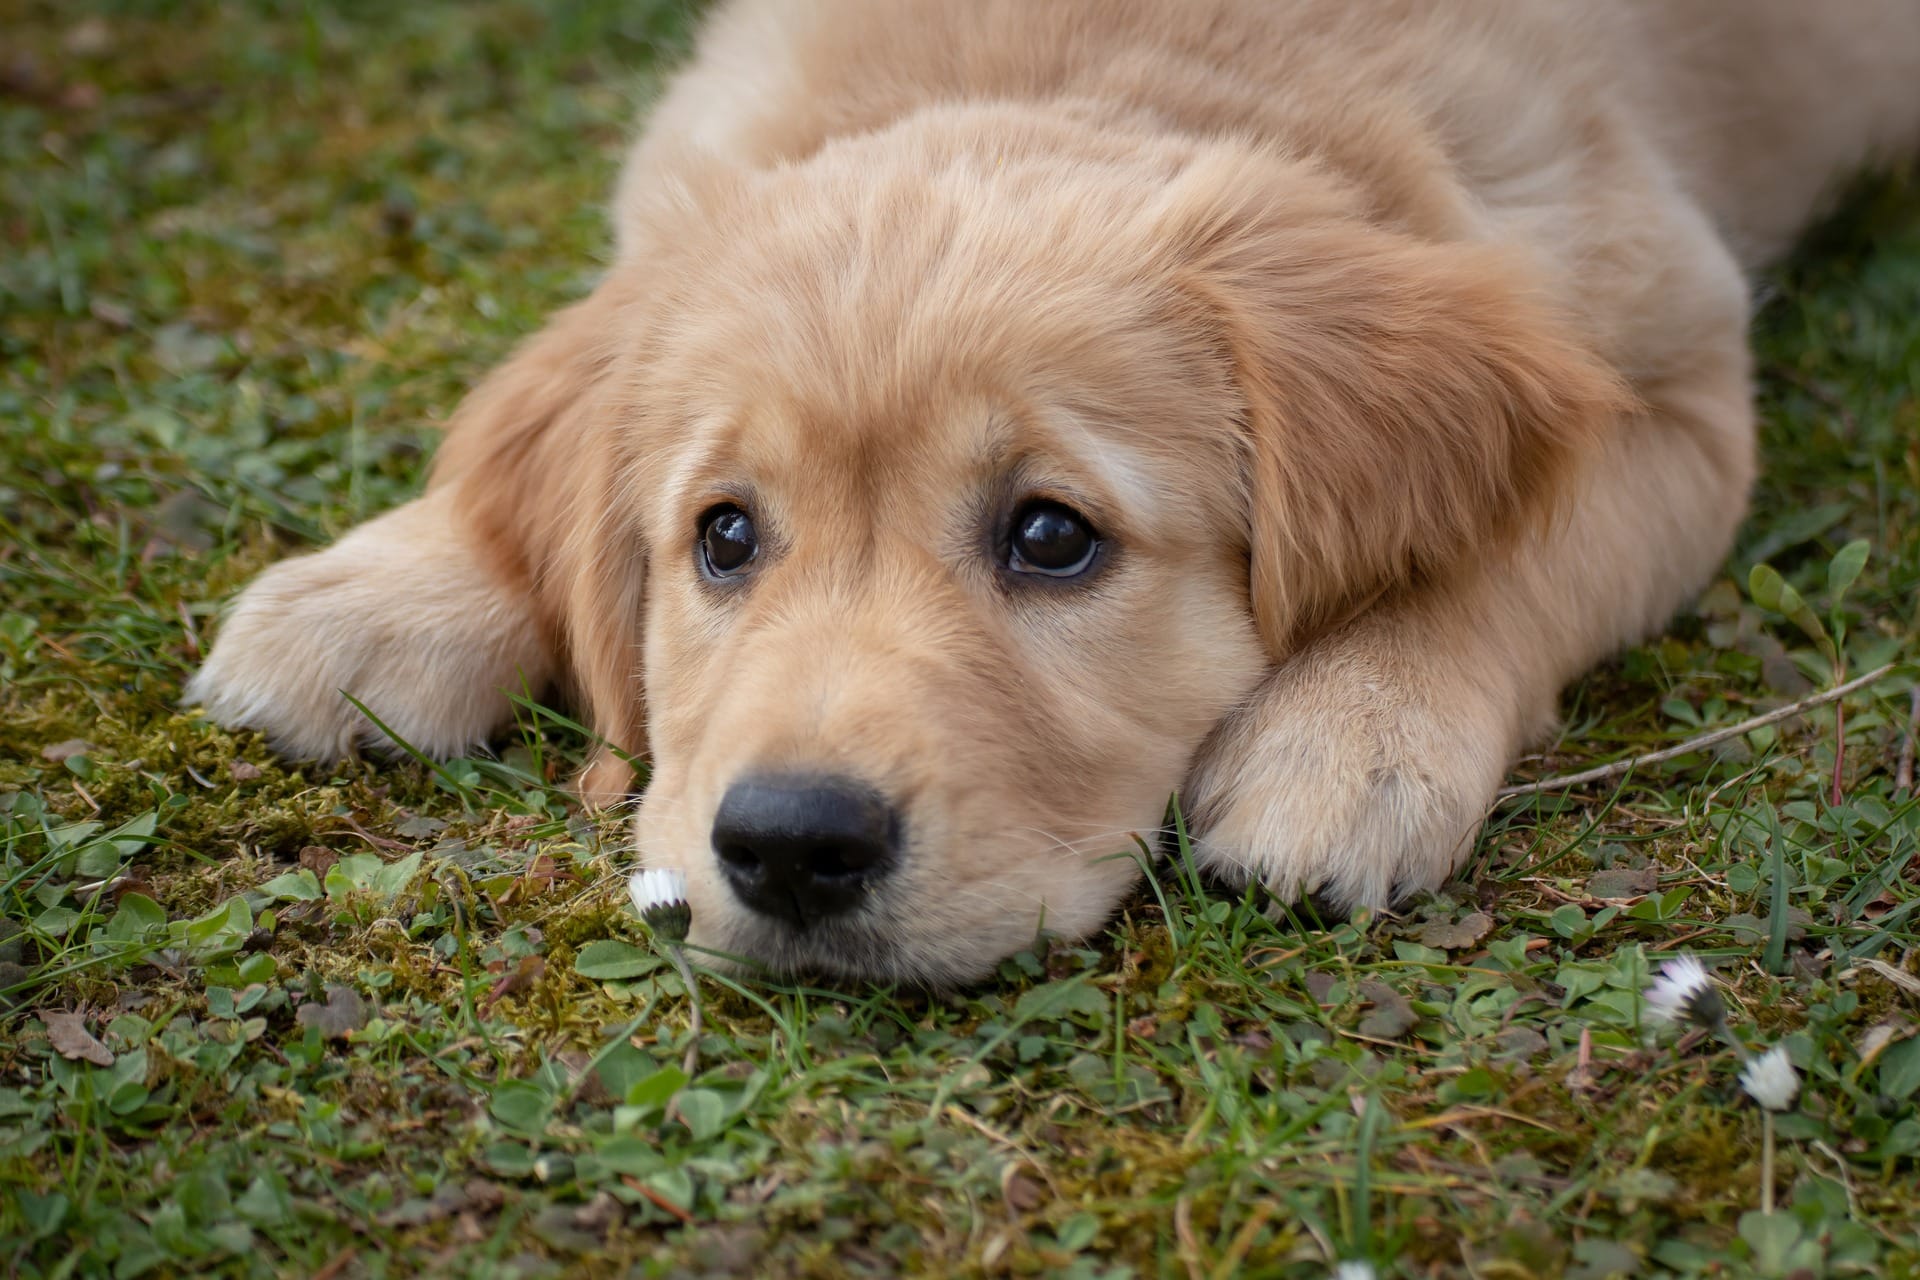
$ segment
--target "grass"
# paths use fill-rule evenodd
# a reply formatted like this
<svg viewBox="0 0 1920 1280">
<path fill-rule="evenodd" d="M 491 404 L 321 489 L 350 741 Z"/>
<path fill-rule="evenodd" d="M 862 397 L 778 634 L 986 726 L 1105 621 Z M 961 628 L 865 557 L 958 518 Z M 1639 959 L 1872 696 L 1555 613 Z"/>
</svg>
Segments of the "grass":
<svg viewBox="0 0 1920 1280">
<path fill-rule="evenodd" d="M 1020 1273 L 1071 1276 L 1319 1276 L 1345 1258 L 1400 1276 L 1907 1275 L 1920 1271 L 1920 807 L 1894 784 L 1911 674 L 1799 719 L 1645 771 L 1612 789 L 1508 802 L 1475 854 L 1483 875 L 1383 920 L 1278 923 L 1167 864 L 1102 937 L 1009 959 L 996 981 L 950 996 L 701 978 L 708 1021 L 696 1079 L 683 1080 L 687 993 L 622 900 L 619 831 L 583 818 L 560 791 L 580 740 L 532 713 L 498 759 L 294 769 L 175 705 L 223 599 L 263 565 L 408 495 L 459 391 L 592 278 L 619 141 L 686 15 L 642 0 L 349 3 L 0 0 L 0 734 L 0 1269 L 18 1276 Z M 1757 322 L 1768 472 L 1737 551 L 1697 609 L 1570 691 L 1566 734 L 1524 777 L 1668 746 L 1920 649 L 1920 190 L 1893 180 L 1866 187 L 1773 281 Z M 1751 1046 L 1786 1041 L 1807 1085 L 1779 1126 L 1778 1212 L 1758 1214 L 1761 1122 L 1722 1043 L 1649 1034 L 1638 995 L 1650 967 L 1679 949 L 1704 955 L 1726 983 L 1736 1032 Z"/>
</svg>

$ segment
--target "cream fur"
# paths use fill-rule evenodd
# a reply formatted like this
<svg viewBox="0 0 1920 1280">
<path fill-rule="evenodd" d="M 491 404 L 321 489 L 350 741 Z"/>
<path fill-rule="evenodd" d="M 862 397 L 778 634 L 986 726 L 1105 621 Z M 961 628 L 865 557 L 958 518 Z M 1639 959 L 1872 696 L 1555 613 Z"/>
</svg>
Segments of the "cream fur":
<svg viewBox="0 0 1920 1280">
<path fill-rule="evenodd" d="M 524 593 L 504 585 L 477 562 L 452 521 L 458 487 L 449 486 L 358 527 L 322 552 L 278 563 L 253 582 L 227 615 L 214 650 L 185 692 L 220 723 L 263 730 L 279 751 L 303 759 L 335 760 L 363 746 L 390 748 L 393 743 L 345 695 L 351 695 L 411 746 L 442 759 L 484 744 L 511 719 L 506 692 L 546 688 L 553 676 L 553 662 Z"/>
</svg>

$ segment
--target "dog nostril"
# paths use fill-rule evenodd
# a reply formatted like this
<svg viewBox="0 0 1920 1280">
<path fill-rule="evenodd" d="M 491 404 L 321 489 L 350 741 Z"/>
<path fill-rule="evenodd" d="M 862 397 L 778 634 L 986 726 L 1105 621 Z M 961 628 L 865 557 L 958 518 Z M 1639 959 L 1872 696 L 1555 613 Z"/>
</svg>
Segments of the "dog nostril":
<svg viewBox="0 0 1920 1280">
<path fill-rule="evenodd" d="M 805 859 L 807 871 L 816 877 L 829 879 L 839 877 L 857 876 L 865 874 L 879 858 L 885 856 L 885 850 L 873 846 L 821 845 L 809 850 Z"/>
<path fill-rule="evenodd" d="M 735 842 L 729 842 L 724 844 L 716 843 L 716 851 L 722 862 L 730 868 L 745 871 L 757 870 L 760 865 L 760 857 L 750 846 Z"/>
<path fill-rule="evenodd" d="M 757 776 L 737 781 L 724 796 L 713 826 L 712 845 L 731 889 L 749 908 L 799 926 L 856 909 L 891 868 L 898 854 L 900 822 L 895 811 L 876 791 L 853 780 L 835 777 Z"/>
</svg>

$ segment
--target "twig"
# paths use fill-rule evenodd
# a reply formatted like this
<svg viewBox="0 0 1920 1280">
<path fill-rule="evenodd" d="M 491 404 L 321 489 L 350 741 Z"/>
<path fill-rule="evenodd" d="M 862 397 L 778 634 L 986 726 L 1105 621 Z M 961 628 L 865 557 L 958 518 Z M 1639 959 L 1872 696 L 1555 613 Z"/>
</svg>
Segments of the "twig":
<svg viewBox="0 0 1920 1280">
<path fill-rule="evenodd" d="M 1207 1280 L 1202 1268 L 1200 1250 L 1191 1225 L 1191 1197 L 1183 1194 L 1175 1202 L 1173 1220 L 1178 1246 L 1177 1255 L 1184 1264 L 1190 1280 Z"/>
<path fill-rule="evenodd" d="M 195 624 L 184 600 L 176 600 L 176 610 L 183 627 L 183 634 L 189 657 L 197 661 L 203 656 L 202 644 Z"/>
<path fill-rule="evenodd" d="M 1668 938 L 1645 948 L 1649 953 L 1656 953 L 1682 946 L 1702 936 L 1723 931 L 1724 926 L 1716 924 L 1697 929 Z"/>
<path fill-rule="evenodd" d="M 1453 1125 L 1467 1119 L 1491 1117 L 1504 1119 L 1549 1131 L 1556 1131 L 1556 1125 L 1514 1111 L 1491 1106 L 1461 1105 L 1436 1115 L 1409 1122 L 1402 1127 L 1408 1130 L 1416 1130 Z"/>
<path fill-rule="evenodd" d="M 1011 1137 L 997 1130 L 956 1104 L 948 1104 L 944 1112 L 948 1117 L 965 1124 L 997 1143 L 1007 1148 L 1020 1157 L 1020 1161 L 1029 1165 L 1040 1174 L 1057 1196 L 1062 1194 L 1058 1185 L 1047 1166 L 1034 1154 Z"/>
<path fill-rule="evenodd" d="M 1591 1024 L 1582 1025 L 1578 1043 L 1576 1065 L 1566 1078 L 1566 1086 L 1571 1092 L 1582 1093 L 1594 1088 L 1595 1078 L 1592 1068 L 1592 1051 Z"/>
<path fill-rule="evenodd" d="M 93 813 L 97 815 L 101 812 L 101 807 L 97 800 L 82 786 L 78 780 L 74 780 L 70 783 L 73 789 L 90 807 Z"/>
<path fill-rule="evenodd" d="M 676 1204 L 657 1191 L 647 1186 L 636 1177 L 629 1175 L 623 1175 L 623 1181 L 628 1187 L 644 1197 L 650 1202 L 683 1224 L 691 1224 L 694 1220 L 693 1215 L 686 1209 Z"/>
<path fill-rule="evenodd" d="M 412 844 L 386 837 L 379 836 L 369 831 L 349 815 L 335 815 L 351 830 L 375 848 L 392 851 L 409 850 L 413 848 Z"/>
<path fill-rule="evenodd" d="M 1901 664 L 1889 663 L 1843 684 L 1742 722 L 1693 738 L 1669 748 L 1571 774 L 1555 776 L 1534 782 L 1503 787 L 1495 795 L 1499 799 L 1570 789 L 1630 773 L 1642 767 L 1688 755 L 1726 740 L 1744 735 L 1756 729 L 1798 716 L 1817 707 L 1831 703 L 1891 674 Z"/>
<path fill-rule="evenodd" d="M 1905 971 L 1886 962 L 1872 958 L 1858 958 L 1851 961 L 1853 968 L 1850 972 L 1865 969 L 1895 986 L 1913 995 L 1920 996 L 1920 981 Z M 1843 978 L 1849 975 L 1842 973 Z"/>
<path fill-rule="evenodd" d="M 312 1280 L 331 1280 L 342 1273 L 357 1257 L 357 1247 L 347 1246 L 313 1274 Z"/>
<path fill-rule="evenodd" d="M 1920 684 L 1910 691 L 1910 710 L 1908 726 L 1896 769 L 1894 788 L 1896 793 L 1912 793 L 1914 786 L 1916 739 L 1920 737 Z"/>
<path fill-rule="evenodd" d="M 1255 1237 L 1276 1210 L 1273 1200 L 1259 1200 L 1246 1221 L 1236 1233 L 1232 1241 L 1212 1272 L 1213 1280 L 1223 1280 L 1227 1277 L 1240 1273 L 1240 1267 L 1251 1248 Z"/>
</svg>

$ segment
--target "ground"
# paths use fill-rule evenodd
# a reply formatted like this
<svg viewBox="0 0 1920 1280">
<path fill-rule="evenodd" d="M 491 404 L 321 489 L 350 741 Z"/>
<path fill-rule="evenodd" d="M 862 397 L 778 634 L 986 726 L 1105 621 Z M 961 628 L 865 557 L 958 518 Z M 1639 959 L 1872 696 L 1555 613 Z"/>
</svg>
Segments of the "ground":
<svg viewBox="0 0 1920 1280">
<path fill-rule="evenodd" d="M 296 768 L 178 708 L 177 697 L 233 591 L 258 569 L 408 495 L 459 392 L 593 276 L 605 247 L 600 209 L 627 125 L 684 36 L 683 12 L 643 1 L 0 0 L 0 779 L 0 1269 L 13 1276 L 723 1274 L 1326 1275 L 1335 1260 L 1370 1259 L 1384 1276 L 1913 1274 L 1920 1269 L 1920 806 L 1898 781 L 1920 619 L 1920 184 L 1874 182 L 1769 283 L 1757 319 L 1768 474 L 1726 573 L 1695 611 L 1569 691 L 1565 736 L 1515 773 L 1523 781 L 1677 744 L 1894 661 L 1908 664 L 1844 701 L 1598 785 L 1503 804 L 1475 853 L 1481 878 L 1378 920 L 1276 920 L 1168 864 L 1102 937 L 1008 960 L 996 980 L 949 996 L 700 977 L 707 1026 L 687 1082 L 688 993 L 624 898 L 618 823 L 583 817 L 562 789 L 582 739 L 533 709 L 497 759 Z M 1733 1038 L 1750 1049 L 1784 1041 L 1806 1084 L 1778 1125 L 1774 1213 L 1762 1213 L 1762 1114 L 1738 1087 L 1739 1051 L 1723 1039 L 1652 1028 L 1641 994 L 1649 969 L 1687 950 L 1724 982 Z"/>
</svg>

